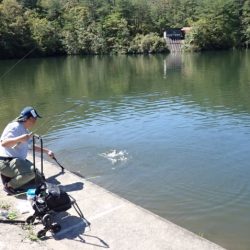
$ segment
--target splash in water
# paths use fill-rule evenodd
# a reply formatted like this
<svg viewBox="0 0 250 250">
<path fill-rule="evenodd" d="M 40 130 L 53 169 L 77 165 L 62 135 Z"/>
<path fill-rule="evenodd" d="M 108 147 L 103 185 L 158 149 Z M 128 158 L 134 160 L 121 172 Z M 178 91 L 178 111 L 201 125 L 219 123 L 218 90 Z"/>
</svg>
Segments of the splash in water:
<svg viewBox="0 0 250 250">
<path fill-rule="evenodd" d="M 111 161 L 112 164 L 116 164 L 116 163 L 125 161 L 129 158 L 126 157 L 128 157 L 128 153 L 124 150 L 120 150 L 120 151 L 114 149 L 114 150 L 109 151 L 105 153 L 103 153 L 100 155 L 107 159 Z"/>
</svg>

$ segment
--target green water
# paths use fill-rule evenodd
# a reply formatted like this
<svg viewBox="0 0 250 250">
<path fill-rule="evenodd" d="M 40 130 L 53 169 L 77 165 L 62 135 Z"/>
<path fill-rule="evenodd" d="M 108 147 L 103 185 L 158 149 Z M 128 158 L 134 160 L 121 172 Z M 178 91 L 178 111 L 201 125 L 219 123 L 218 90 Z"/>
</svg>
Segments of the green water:
<svg viewBox="0 0 250 250">
<path fill-rule="evenodd" d="M 249 182 L 250 170 L 249 166 L 250 158 L 250 71 L 250 51 L 235 52 L 229 52 L 194 54 L 149 56 L 122 56 L 49 58 L 24 60 L 12 68 L 18 61 L 0 61 L 0 85 L 1 89 L 0 110 L 0 129 L 2 130 L 7 123 L 18 115 L 23 106 L 31 105 L 36 107 L 43 117 L 38 123 L 34 132 L 43 136 L 45 145 L 54 150 L 59 161 L 68 169 L 78 171 L 92 181 L 153 212 L 229 249 L 240 250 L 250 249 L 249 229 L 250 225 L 250 186 Z"/>
</svg>

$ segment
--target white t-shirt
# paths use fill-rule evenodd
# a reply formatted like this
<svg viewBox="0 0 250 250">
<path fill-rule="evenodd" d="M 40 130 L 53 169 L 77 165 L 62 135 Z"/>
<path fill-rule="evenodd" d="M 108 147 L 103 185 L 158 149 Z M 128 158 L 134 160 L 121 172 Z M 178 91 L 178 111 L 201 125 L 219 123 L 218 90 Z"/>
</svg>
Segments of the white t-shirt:
<svg viewBox="0 0 250 250">
<path fill-rule="evenodd" d="M 10 157 L 26 159 L 28 152 L 29 148 L 29 144 L 31 140 L 29 140 L 25 142 L 19 143 L 13 147 L 3 147 L 0 143 L 0 156 L 5 157 Z M 14 122 L 9 123 L 5 128 L 1 136 L 1 141 L 7 138 L 13 138 L 24 134 L 28 134 L 30 133 L 28 129 L 25 128 L 23 123 L 21 122 L 14 121 Z"/>
</svg>

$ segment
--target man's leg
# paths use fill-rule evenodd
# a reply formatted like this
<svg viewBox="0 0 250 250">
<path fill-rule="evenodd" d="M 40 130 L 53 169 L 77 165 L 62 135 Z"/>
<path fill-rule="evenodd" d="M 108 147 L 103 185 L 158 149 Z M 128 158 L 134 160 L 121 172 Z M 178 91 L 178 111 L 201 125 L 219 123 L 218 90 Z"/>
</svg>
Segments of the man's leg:
<svg viewBox="0 0 250 250">
<path fill-rule="evenodd" d="M 31 188 L 36 188 L 41 185 L 41 184 L 45 182 L 45 178 L 44 177 L 37 168 L 36 171 L 35 178 L 30 181 L 22 186 L 22 189 L 27 190 Z"/>
<path fill-rule="evenodd" d="M 12 187 L 13 189 L 17 189 L 30 181 L 35 178 L 34 166 L 33 165 L 30 161 L 17 158 L 15 158 L 9 162 L 9 168 L 11 173 L 14 173 L 14 176 L 6 175 L 11 177 L 11 179 L 8 183 L 8 186 Z"/>
<path fill-rule="evenodd" d="M 1 179 L 3 184 L 5 184 L 10 181 L 9 180 L 15 176 L 15 172 L 10 168 L 10 161 L 8 160 L 0 160 L 0 165 Z"/>
</svg>

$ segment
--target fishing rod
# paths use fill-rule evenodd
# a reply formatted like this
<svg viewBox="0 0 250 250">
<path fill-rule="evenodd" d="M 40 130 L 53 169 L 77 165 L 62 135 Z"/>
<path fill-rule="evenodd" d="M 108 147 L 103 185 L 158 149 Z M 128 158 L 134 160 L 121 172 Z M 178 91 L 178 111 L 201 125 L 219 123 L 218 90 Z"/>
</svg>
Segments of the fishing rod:
<svg viewBox="0 0 250 250">
<path fill-rule="evenodd" d="M 65 168 L 61 165 L 55 157 L 52 157 L 52 158 L 58 165 L 59 167 L 60 165 L 62 173 L 64 173 Z"/>
<path fill-rule="evenodd" d="M 10 219 L 0 219 L 0 223 L 9 224 L 16 224 L 14 225 L 21 224 L 26 224 L 26 221 L 24 220 L 16 220 L 12 219 L 14 220 Z"/>
</svg>

